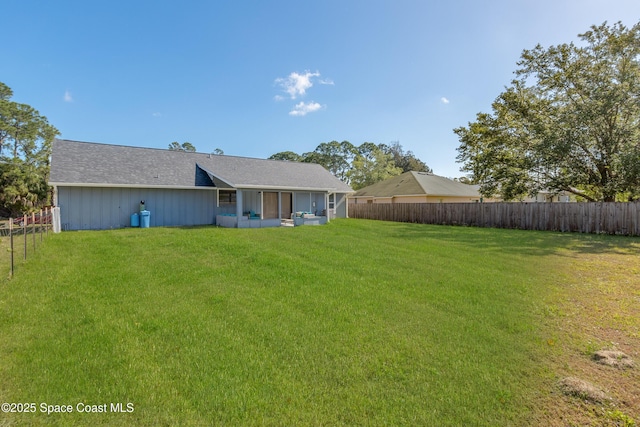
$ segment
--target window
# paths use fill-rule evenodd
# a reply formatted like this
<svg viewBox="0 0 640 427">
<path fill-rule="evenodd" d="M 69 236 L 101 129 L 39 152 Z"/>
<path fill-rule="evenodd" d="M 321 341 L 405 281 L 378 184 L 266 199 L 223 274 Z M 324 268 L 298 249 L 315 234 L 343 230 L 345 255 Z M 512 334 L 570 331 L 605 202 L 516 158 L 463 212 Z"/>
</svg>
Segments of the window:
<svg viewBox="0 0 640 427">
<path fill-rule="evenodd" d="M 335 208 L 335 195 L 333 194 L 329 194 L 329 209 L 332 210 Z"/>
<path fill-rule="evenodd" d="M 220 192 L 219 190 L 219 204 L 222 205 L 235 205 L 236 203 L 236 191 L 221 190 Z"/>
</svg>

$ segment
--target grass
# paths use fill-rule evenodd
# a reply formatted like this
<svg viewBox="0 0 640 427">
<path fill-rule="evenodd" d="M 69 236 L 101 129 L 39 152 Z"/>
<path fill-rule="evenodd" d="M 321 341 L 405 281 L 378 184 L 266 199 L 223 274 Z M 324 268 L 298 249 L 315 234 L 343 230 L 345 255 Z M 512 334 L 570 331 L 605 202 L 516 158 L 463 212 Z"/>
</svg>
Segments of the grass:
<svg viewBox="0 0 640 427">
<path fill-rule="evenodd" d="M 391 223 L 341 219 L 326 226 L 269 229 L 165 228 L 66 233 L 50 237 L 0 290 L 0 401 L 37 404 L 36 414 L 2 414 L 0 424 L 121 425 L 519 425 L 545 420 L 537 405 L 549 401 L 548 388 L 565 363 L 559 343 L 566 341 L 555 324 L 565 311 L 567 277 L 561 275 L 567 259 L 614 250 L 631 251 L 638 240 L 606 237 Z M 99 405 L 131 402 L 133 413 L 78 413 L 76 404 Z M 40 404 L 74 406 L 71 414 L 42 414 Z"/>
<path fill-rule="evenodd" d="M 612 399 L 608 405 L 593 405 L 581 400 L 562 395 L 553 390 L 540 403 L 540 416 L 546 420 L 544 424 L 551 426 L 580 425 L 607 426 L 635 426 L 640 419 L 640 329 L 640 240 L 633 239 L 602 238 L 598 236 L 585 236 L 581 238 L 583 247 L 588 246 L 590 250 L 577 250 L 559 249 L 558 254 L 563 257 L 563 268 L 557 272 L 558 276 L 546 300 L 547 313 L 545 322 L 551 336 L 547 364 L 548 368 L 558 376 L 580 377 L 606 392 Z M 617 350 L 623 352 L 635 361 L 636 369 L 616 369 L 594 363 L 593 354 L 599 350 Z"/>
</svg>

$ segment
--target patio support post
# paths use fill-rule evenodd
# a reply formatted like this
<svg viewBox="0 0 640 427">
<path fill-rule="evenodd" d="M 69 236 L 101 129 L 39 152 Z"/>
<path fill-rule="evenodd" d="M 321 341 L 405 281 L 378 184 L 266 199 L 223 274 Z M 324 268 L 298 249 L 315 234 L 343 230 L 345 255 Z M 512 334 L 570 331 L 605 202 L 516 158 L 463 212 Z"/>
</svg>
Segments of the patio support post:
<svg viewBox="0 0 640 427">
<path fill-rule="evenodd" d="M 236 189 L 236 219 L 238 223 L 238 224 L 242 217 L 243 209 L 243 203 L 242 190 L 238 189 Z"/>
<path fill-rule="evenodd" d="M 349 218 L 348 201 L 346 198 L 347 197 L 346 195 L 344 196 L 345 200 L 345 217 L 348 218 Z"/>
<path fill-rule="evenodd" d="M 260 191 L 260 220 L 263 220 L 264 218 L 264 207 L 263 198 L 264 192 L 262 191 Z"/>
<path fill-rule="evenodd" d="M 330 220 L 330 216 L 329 201 L 329 192 L 325 193 L 325 213 L 327 220 L 327 224 Z"/>
</svg>

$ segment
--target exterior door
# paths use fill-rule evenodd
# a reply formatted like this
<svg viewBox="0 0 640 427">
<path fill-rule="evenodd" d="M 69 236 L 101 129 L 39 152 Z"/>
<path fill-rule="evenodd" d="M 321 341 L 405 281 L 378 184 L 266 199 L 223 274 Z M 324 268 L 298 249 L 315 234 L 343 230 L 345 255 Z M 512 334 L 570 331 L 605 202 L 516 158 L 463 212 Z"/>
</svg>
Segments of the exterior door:
<svg viewBox="0 0 640 427">
<path fill-rule="evenodd" d="M 282 192 L 281 195 L 281 218 L 286 219 L 287 219 L 291 218 L 292 210 L 292 193 L 290 192 Z"/>
<path fill-rule="evenodd" d="M 274 192 L 263 192 L 263 218 L 267 219 L 271 219 L 278 218 L 278 193 Z"/>
</svg>

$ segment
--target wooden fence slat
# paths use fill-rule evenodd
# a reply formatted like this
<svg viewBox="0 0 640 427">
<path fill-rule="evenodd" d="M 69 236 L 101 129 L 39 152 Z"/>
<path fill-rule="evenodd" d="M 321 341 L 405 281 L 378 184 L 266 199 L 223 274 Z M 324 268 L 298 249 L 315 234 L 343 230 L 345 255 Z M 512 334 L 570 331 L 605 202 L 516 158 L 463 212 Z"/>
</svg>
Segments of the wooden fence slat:
<svg viewBox="0 0 640 427">
<path fill-rule="evenodd" d="M 415 223 L 521 229 L 589 233 L 601 233 L 640 236 L 640 202 L 591 202 L 589 203 L 436 203 L 362 204 L 352 203 L 349 207 L 349 217 L 356 218 Z"/>
</svg>

